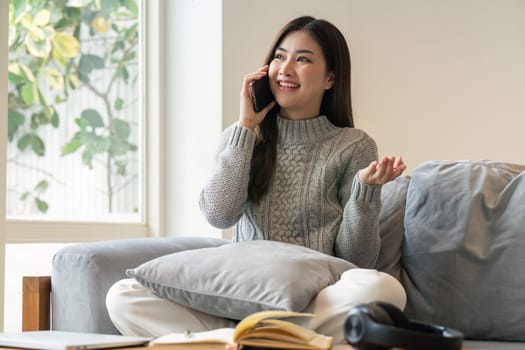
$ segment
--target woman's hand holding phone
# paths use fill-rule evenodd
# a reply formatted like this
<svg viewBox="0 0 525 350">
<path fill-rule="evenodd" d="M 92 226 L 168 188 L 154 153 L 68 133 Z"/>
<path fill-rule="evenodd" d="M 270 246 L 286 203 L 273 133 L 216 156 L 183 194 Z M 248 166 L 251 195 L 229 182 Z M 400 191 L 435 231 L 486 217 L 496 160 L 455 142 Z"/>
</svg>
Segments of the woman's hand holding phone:
<svg viewBox="0 0 525 350">
<path fill-rule="evenodd" d="M 256 71 L 245 75 L 244 78 L 240 96 L 240 113 L 239 124 L 244 127 L 248 128 L 255 131 L 257 127 L 264 119 L 266 115 L 277 102 L 273 101 L 268 104 L 258 112 L 256 112 L 252 100 L 252 96 L 250 86 L 250 82 L 261 79 L 268 76 L 268 65 L 265 65 Z"/>
</svg>

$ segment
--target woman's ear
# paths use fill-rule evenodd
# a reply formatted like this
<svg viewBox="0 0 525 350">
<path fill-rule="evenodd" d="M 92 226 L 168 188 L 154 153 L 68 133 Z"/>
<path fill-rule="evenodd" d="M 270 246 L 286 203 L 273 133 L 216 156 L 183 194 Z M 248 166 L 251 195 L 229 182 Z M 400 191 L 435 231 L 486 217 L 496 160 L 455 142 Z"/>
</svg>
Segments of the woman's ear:
<svg viewBox="0 0 525 350">
<path fill-rule="evenodd" d="M 327 80 L 325 86 L 325 90 L 329 90 L 330 89 L 334 86 L 335 82 L 335 74 L 333 72 L 329 72 L 328 75 Z"/>
</svg>

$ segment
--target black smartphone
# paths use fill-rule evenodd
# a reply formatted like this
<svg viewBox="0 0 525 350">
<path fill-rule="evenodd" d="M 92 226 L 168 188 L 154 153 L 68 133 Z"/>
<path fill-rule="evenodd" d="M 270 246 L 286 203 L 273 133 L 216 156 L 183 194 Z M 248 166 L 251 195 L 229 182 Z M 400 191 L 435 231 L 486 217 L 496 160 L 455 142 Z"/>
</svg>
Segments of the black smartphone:
<svg viewBox="0 0 525 350">
<path fill-rule="evenodd" d="M 250 91 L 253 107 L 256 112 L 259 112 L 271 102 L 275 99 L 270 89 L 268 75 L 258 80 L 253 80 L 250 84 Z"/>
</svg>

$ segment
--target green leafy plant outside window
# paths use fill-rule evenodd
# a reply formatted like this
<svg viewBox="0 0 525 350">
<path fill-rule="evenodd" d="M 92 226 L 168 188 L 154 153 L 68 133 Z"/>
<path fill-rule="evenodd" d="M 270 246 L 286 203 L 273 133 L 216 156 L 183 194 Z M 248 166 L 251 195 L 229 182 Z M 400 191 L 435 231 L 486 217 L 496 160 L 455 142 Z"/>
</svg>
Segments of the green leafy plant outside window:
<svg viewBox="0 0 525 350">
<path fill-rule="evenodd" d="M 116 192 L 128 183 L 130 160 L 137 157 L 137 146 L 132 137 L 138 118 L 123 117 L 126 106 L 137 101 L 132 101 L 121 92 L 124 88 L 136 90 L 139 69 L 129 70 L 138 65 L 139 29 L 139 12 L 136 0 L 11 0 L 9 7 L 9 58 L 8 73 L 9 85 L 8 108 L 8 142 L 13 143 L 20 154 L 30 152 L 39 157 L 45 157 L 50 142 L 44 135 L 44 128 L 59 128 L 66 119 L 73 119 L 77 129 L 60 147 L 60 153 L 64 158 L 79 153 L 82 165 L 92 169 L 95 161 L 103 165 L 105 173 L 105 190 L 108 214 L 113 211 L 113 199 Z M 56 180 L 50 171 L 40 169 L 43 177 L 31 187 L 19 191 L 19 200 L 32 202 L 40 213 L 46 213 L 52 203 L 46 202 L 45 193 Z M 89 93 L 89 107 L 75 112 L 59 107 L 80 90 Z M 8 161 L 17 162 L 17 155 L 9 157 Z"/>
</svg>

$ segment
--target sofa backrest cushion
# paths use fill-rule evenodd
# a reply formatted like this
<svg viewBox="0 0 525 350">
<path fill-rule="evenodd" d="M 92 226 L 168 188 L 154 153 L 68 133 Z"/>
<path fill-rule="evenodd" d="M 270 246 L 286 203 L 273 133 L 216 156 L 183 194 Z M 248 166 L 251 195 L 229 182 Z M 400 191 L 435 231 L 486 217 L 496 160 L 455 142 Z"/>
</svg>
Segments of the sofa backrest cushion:
<svg viewBox="0 0 525 350">
<path fill-rule="evenodd" d="M 379 220 L 381 247 L 376 268 L 391 275 L 399 280 L 401 271 L 401 252 L 404 229 L 404 220 L 407 190 L 410 180 L 410 176 L 401 176 L 383 186 L 381 193 L 382 204 L 379 216 Z"/>
<path fill-rule="evenodd" d="M 431 161 L 421 165 L 414 170 L 408 190 L 405 217 L 405 236 L 402 260 L 403 267 L 402 280 L 407 292 L 407 316 L 424 321 L 440 324 L 461 330 L 466 337 L 480 339 L 525 340 L 525 166 L 484 161 Z"/>
</svg>

